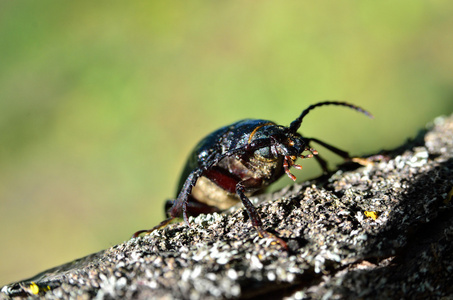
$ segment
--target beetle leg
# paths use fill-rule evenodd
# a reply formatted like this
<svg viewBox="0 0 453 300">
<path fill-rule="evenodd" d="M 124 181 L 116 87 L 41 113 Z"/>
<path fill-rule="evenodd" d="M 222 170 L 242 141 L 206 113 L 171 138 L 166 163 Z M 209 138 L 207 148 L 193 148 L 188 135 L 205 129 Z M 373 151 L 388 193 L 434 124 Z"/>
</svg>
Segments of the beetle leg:
<svg viewBox="0 0 453 300">
<path fill-rule="evenodd" d="M 275 157 L 278 157 L 279 154 L 278 153 L 277 147 L 274 145 L 273 144 L 270 148 L 272 153 Z"/>
<path fill-rule="evenodd" d="M 188 198 L 199 177 L 200 177 L 204 169 L 198 168 L 189 174 L 175 202 L 169 212 L 170 217 L 175 218 L 180 216 L 182 211 L 183 217 L 186 223 L 190 226 L 187 213 L 187 208 Z"/>
<path fill-rule="evenodd" d="M 332 152 L 336 154 L 345 159 L 350 159 L 349 153 L 338 148 L 334 146 L 328 144 L 322 141 L 315 138 L 308 138 L 306 140 L 315 142 L 326 148 Z"/>
<path fill-rule="evenodd" d="M 315 138 L 305 138 L 308 144 L 311 140 L 312 141 L 319 144 L 334 153 L 345 159 L 350 159 L 348 152 L 342 150 L 334 146 L 328 144 Z M 323 171 L 326 175 L 329 172 L 327 163 L 323 158 L 319 156 L 316 150 L 310 148 L 309 151 L 312 152 L 315 156 L 315 158 L 320 165 L 323 170 Z"/>
<path fill-rule="evenodd" d="M 168 218 L 163 221 L 156 226 L 148 230 L 141 230 L 134 233 L 132 237 L 135 238 L 144 233 L 149 234 L 154 231 L 162 228 L 168 225 L 173 219 L 175 218 L 172 217 Z"/>
<path fill-rule="evenodd" d="M 171 208 L 168 212 L 168 218 L 160 223 L 156 226 L 148 230 L 141 230 L 134 233 L 133 237 L 136 237 L 143 233 L 149 234 L 155 230 L 162 228 L 169 224 L 171 221 L 180 216 L 182 211 L 185 222 L 190 226 L 187 213 L 188 199 L 193 187 L 196 183 L 198 179 L 201 175 L 203 171 L 200 167 L 190 173 L 183 186 L 177 198 L 174 202 Z"/>
<path fill-rule="evenodd" d="M 201 202 L 194 198 L 190 194 L 189 199 L 187 205 L 187 210 L 190 216 L 191 215 L 196 216 L 200 214 L 208 214 L 221 211 L 216 207 L 212 206 L 211 206 Z M 166 203 L 166 207 L 165 212 L 167 216 L 168 217 L 169 217 L 169 213 L 172 206 L 176 201 L 177 200 L 168 200 Z"/>
<path fill-rule="evenodd" d="M 268 237 L 274 239 L 278 243 L 285 249 L 289 249 L 285 241 L 279 238 L 273 234 L 268 232 L 262 228 L 262 222 L 260 216 L 251 202 L 245 194 L 245 190 L 246 186 L 248 187 L 252 187 L 257 185 L 261 185 L 261 180 L 253 178 L 244 181 L 240 181 L 236 186 L 236 192 L 239 196 L 248 214 L 252 224 L 256 229 L 258 234 L 260 238 Z"/>
<path fill-rule="evenodd" d="M 187 205 L 187 211 L 192 215 L 198 215 L 202 213 L 211 213 L 220 211 L 218 208 L 199 202 L 195 199 L 191 198 Z M 149 234 L 154 231 L 165 227 L 173 221 L 177 217 L 171 217 L 169 214 L 171 207 L 167 212 L 167 217 L 169 217 L 154 227 L 148 230 L 140 230 L 133 234 L 134 239 L 135 238 L 142 234 Z M 168 200 L 166 205 L 170 204 L 174 204 L 177 200 Z"/>
<path fill-rule="evenodd" d="M 244 181 L 242 181 L 236 184 L 236 192 L 240 198 L 251 220 L 253 226 L 257 227 L 261 227 L 262 225 L 261 219 L 255 208 L 251 202 L 245 194 L 245 188 Z M 261 180 L 256 179 L 249 179 L 247 183 L 251 183 L 251 180 L 255 181 L 256 182 Z"/>
<path fill-rule="evenodd" d="M 245 145 L 244 147 L 239 147 L 229 152 L 232 153 L 248 151 L 252 151 L 263 147 L 267 147 L 271 145 L 272 145 L 273 139 L 269 138 L 261 138 L 256 140 L 255 140 L 250 143 Z"/>
</svg>

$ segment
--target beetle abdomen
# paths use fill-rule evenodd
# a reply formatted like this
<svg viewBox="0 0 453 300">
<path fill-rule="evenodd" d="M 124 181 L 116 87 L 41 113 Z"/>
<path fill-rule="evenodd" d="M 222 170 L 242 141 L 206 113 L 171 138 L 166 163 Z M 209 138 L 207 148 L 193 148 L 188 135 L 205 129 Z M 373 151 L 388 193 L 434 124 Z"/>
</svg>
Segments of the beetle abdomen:
<svg viewBox="0 0 453 300">
<path fill-rule="evenodd" d="M 211 180 L 204 176 L 201 176 L 192 190 L 191 195 L 194 198 L 199 202 L 218 208 L 220 210 L 225 210 L 238 203 L 240 200 L 235 192 L 228 192 L 218 185 Z"/>
</svg>

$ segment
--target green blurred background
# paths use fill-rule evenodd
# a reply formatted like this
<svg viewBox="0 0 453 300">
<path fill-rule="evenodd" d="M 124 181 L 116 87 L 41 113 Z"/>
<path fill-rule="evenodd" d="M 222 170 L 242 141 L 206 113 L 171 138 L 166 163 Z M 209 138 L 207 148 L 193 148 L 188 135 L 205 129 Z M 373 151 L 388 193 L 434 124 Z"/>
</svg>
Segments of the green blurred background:
<svg viewBox="0 0 453 300">
<path fill-rule="evenodd" d="M 341 107 L 327 107 L 316 110 L 305 119 L 301 133 L 318 138 L 358 155 L 398 146 L 436 116 L 453 112 L 453 1 L 353 1 L 349 2 L 281 1 L 139 1 L 133 2 L 91 1 L 1 1 L 0 9 L 0 285 L 26 278 L 46 269 L 106 248 L 126 240 L 137 230 L 152 227 L 163 218 L 163 201 L 173 196 L 181 169 L 190 150 L 200 138 L 219 127 L 243 118 L 266 118 L 288 126 L 308 105 L 326 99 L 348 100 L 373 112 L 375 120 Z M 300 180 L 319 175 L 319 169 L 313 162 L 304 161 L 304 170 L 294 172 Z M 325 155 L 334 164 L 341 161 L 336 157 Z M 286 178 L 277 183 L 281 186 L 292 183 Z"/>
</svg>

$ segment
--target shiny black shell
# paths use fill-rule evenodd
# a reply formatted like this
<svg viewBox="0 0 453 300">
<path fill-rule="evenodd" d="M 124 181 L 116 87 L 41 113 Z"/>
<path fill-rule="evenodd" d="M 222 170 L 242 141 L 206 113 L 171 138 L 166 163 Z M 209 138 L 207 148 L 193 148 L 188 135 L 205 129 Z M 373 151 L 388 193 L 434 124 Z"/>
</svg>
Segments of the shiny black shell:
<svg viewBox="0 0 453 300">
<path fill-rule="evenodd" d="M 258 127 L 265 125 L 270 125 L 269 129 L 278 129 L 283 130 L 285 127 L 277 125 L 275 123 L 268 120 L 256 119 L 244 119 L 227 126 L 222 127 L 208 135 L 197 144 L 188 159 L 181 175 L 177 190 L 177 194 L 178 194 L 189 174 L 196 168 L 208 169 L 209 164 L 216 156 L 220 156 L 232 150 L 245 146 L 249 141 L 250 134 Z M 257 137 L 260 137 L 258 132 Z M 272 134 L 270 131 L 268 134 Z"/>
</svg>

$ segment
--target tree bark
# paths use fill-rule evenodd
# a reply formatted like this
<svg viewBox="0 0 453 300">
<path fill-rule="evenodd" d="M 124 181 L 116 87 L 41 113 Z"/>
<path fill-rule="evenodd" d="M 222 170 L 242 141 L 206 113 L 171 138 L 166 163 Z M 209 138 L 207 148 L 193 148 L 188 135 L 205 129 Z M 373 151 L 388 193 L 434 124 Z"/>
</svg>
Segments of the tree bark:
<svg viewBox="0 0 453 300">
<path fill-rule="evenodd" d="M 183 299 L 252 298 L 293 299 L 362 298 L 370 299 L 433 298 L 453 296 L 453 208 L 451 203 L 453 191 L 453 116 L 437 118 L 427 129 L 420 132 L 416 138 L 393 150 L 380 153 L 360 160 L 363 166 L 349 162 L 342 165 L 334 173 L 309 181 L 293 185 L 275 193 L 253 198 L 265 229 L 286 241 L 290 249 L 286 250 L 269 238 L 259 238 L 243 208 L 239 206 L 226 213 L 205 215 L 192 219 L 190 227 L 183 223 L 173 224 L 144 237 L 135 238 L 106 250 L 41 273 L 30 279 L 5 286 L 1 289 L 0 298 L 39 296 L 49 299 L 67 297 L 96 298 Z"/>
</svg>

